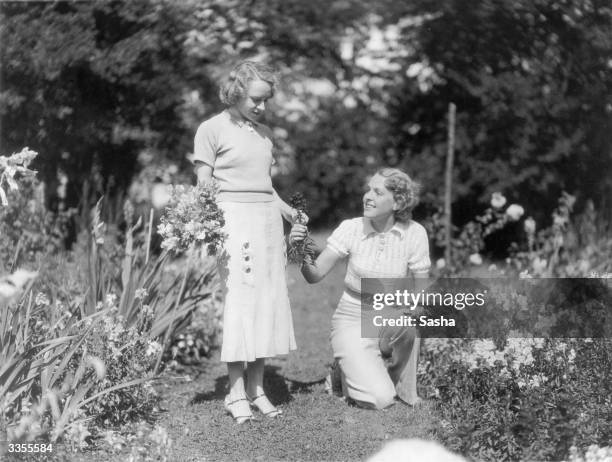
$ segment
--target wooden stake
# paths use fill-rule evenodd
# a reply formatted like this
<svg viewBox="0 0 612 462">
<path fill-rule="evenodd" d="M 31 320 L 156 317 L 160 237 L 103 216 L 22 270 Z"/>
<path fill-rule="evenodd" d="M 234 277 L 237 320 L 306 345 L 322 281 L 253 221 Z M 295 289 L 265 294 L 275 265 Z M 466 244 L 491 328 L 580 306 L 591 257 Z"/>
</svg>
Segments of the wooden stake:
<svg viewBox="0 0 612 462">
<path fill-rule="evenodd" d="M 451 264 L 451 259 L 452 255 L 451 251 L 452 227 L 452 213 L 451 209 L 452 201 L 452 178 L 454 161 L 456 105 L 453 103 L 449 103 L 448 114 L 448 132 L 447 136 L 448 140 L 445 179 L 444 215 L 445 217 L 445 260 L 447 265 Z"/>
</svg>

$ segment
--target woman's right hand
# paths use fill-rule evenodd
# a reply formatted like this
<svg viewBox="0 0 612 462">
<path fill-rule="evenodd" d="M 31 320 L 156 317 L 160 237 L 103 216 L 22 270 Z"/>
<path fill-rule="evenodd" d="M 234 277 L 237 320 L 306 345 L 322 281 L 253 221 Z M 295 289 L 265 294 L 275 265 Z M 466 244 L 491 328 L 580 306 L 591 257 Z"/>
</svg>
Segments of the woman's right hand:
<svg viewBox="0 0 612 462">
<path fill-rule="evenodd" d="M 302 241 L 306 238 L 308 231 L 308 227 L 302 224 L 296 223 L 292 226 L 290 233 L 290 242 L 298 242 Z"/>
</svg>

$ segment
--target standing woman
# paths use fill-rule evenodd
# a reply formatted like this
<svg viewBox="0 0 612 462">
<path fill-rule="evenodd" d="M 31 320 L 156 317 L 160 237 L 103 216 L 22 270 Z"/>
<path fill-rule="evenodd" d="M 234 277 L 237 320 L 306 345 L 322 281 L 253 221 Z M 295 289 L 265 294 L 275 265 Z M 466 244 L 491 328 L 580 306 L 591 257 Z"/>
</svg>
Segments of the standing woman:
<svg viewBox="0 0 612 462">
<path fill-rule="evenodd" d="M 227 109 L 200 124 L 195 137 L 194 161 L 198 183 L 206 183 L 214 179 L 219 185 L 218 201 L 225 218 L 225 231 L 228 235 L 219 265 L 224 301 L 223 334 L 221 361 L 228 362 L 229 392 L 225 399 L 225 408 L 239 424 L 252 419 L 251 406 L 269 417 L 278 417 L 282 413 L 268 399 L 263 388 L 264 358 L 287 354 L 296 347 L 285 276 L 285 254 L 282 219 L 292 222 L 297 212 L 279 198 L 272 186 L 270 170 L 273 163 L 271 130 L 260 122 L 266 109 L 266 103 L 273 97 L 277 81 L 276 77 L 270 68 L 257 62 L 243 61 L 234 68 L 220 90 L 220 98 Z M 244 379 L 246 362 L 246 384 Z"/>
</svg>

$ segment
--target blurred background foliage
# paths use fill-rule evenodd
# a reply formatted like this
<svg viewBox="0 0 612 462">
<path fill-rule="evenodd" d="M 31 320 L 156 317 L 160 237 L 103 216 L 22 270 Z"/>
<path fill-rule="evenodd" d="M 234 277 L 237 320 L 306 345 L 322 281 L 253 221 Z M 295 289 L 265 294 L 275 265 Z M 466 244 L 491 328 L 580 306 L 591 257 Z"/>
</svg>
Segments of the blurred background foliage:
<svg viewBox="0 0 612 462">
<path fill-rule="evenodd" d="M 460 225 L 484 207 L 493 191 L 502 191 L 511 201 L 520 202 L 537 221 L 546 221 L 562 190 L 577 196 L 576 211 L 591 198 L 597 210 L 609 213 L 612 206 L 612 8 L 608 0 L 415 0 L 411 1 L 187 0 L 136 0 L 128 2 L 1 2 L 0 7 L 1 120 L 0 141 L 3 155 L 27 146 L 41 153 L 33 166 L 46 185 L 47 202 L 52 208 L 91 207 L 102 193 L 150 204 L 156 183 L 193 182 L 189 157 L 197 124 L 221 109 L 217 96 L 217 83 L 240 58 L 266 59 L 278 69 L 283 79 L 267 122 L 275 129 L 278 162 L 274 179 L 284 198 L 299 190 L 307 197 L 313 224 L 323 226 L 360 213 L 364 177 L 382 164 L 404 167 L 424 185 L 424 203 L 416 212 L 417 219 L 436 209 L 441 202 L 446 151 L 447 108 L 450 101 L 458 105 L 454 181 L 454 219 Z"/>
</svg>

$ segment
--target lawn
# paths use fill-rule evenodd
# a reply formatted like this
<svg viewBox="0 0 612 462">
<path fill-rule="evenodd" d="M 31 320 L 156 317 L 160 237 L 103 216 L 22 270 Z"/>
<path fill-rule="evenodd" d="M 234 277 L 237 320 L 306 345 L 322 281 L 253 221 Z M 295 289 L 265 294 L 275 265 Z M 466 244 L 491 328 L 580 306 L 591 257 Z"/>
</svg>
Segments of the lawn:
<svg viewBox="0 0 612 462">
<path fill-rule="evenodd" d="M 281 419 L 261 419 L 255 423 L 237 426 L 224 411 L 222 401 L 226 393 L 227 377 L 226 367 L 214 358 L 189 372 L 194 380 L 187 383 L 183 380 L 166 381 L 163 385 L 164 406 L 169 411 L 161 416 L 160 422 L 168 431 L 173 441 L 172 460 L 196 461 L 211 460 L 361 460 L 379 449 L 386 439 L 418 436 L 431 439 L 436 422 L 435 415 L 429 405 L 415 410 L 399 404 L 386 411 L 376 412 L 347 406 L 344 401 L 325 392 L 324 381 L 331 358 L 329 343 L 330 319 L 342 287 L 343 268 L 337 268 L 329 278 L 316 286 L 307 286 L 295 266 L 289 269 L 289 286 L 299 349 L 286 358 L 270 361 L 266 369 L 266 384 L 272 401 L 282 407 L 284 414 Z"/>
<path fill-rule="evenodd" d="M 378 450 L 386 440 L 407 437 L 432 438 L 437 421 L 435 411 L 430 404 L 414 409 L 399 403 L 385 411 L 371 411 L 349 406 L 342 399 L 325 393 L 324 381 L 332 358 L 329 337 L 331 315 L 341 294 L 344 268 L 338 267 L 323 281 L 315 286 L 306 285 L 297 267 L 291 264 L 288 269 L 288 282 L 298 346 L 298 350 L 283 358 L 271 359 L 266 366 L 266 386 L 271 400 L 282 408 L 284 415 L 279 419 L 266 419 L 260 416 L 258 421 L 238 426 L 224 410 L 223 403 L 228 379 L 225 364 L 218 361 L 218 352 L 197 366 L 191 366 L 165 373 L 156 387 L 162 396 L 161 409 L 157 422 L 166 429 L 172 441 L 169 461 L 254 460 L 355 460 L 365 458 Z M 99 452 L 91 455 L 100 460 L 125 460 L 129 447 L 120 453 L 112 455 Z"/>
</svg>

